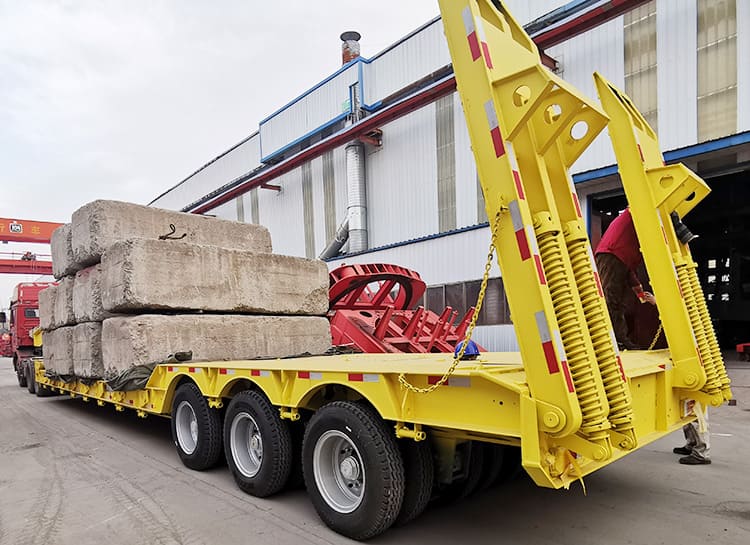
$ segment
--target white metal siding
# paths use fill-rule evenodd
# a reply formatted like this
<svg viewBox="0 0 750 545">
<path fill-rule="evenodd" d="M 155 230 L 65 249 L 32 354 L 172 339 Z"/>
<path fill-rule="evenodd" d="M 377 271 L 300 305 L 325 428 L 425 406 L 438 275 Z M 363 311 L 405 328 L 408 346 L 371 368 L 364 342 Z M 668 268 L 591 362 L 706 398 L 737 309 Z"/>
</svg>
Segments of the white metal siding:
<svg viewBox="0 0 750 545">
<path fill-rule="evenodd" d="M 260 124 L 260 129 L 262 152 L 264 159 L 288 145 L 325 125 L 349 109 L 343 107 L 349 98 L 349 87 L 358 80 L 358 63 L 354 63 L 331 79 L 323 83 L 267 119 Z"/>
<path fill-rule="evenodd" d="M 315 256 L 318 256 L 322 250 L 327 244 L 325 229 L 325 210 L 323 186 L 323 161 L 321 156 L 311 161 L 312 189 L 313 194 L 314 224 Z"/>
<path fill-rule="evenodd" d="M 192 175 L 165 194 L 155 200 L 152 205 L 157 207 L 176 210 L 181 209 L 236 178 L 251 171 L 260 166 L 259 135 L 256 134 L 243 143 L 219 157 Z"/>
<path fill-rule="evenodd" d="M 658 134 L 660 146 L 664 151 L 697 143 L 697 123 L 696 119 L 697 105 L 697 33 L 697 18 L 696 3 L 682 0 L 658 0 L 656 5 L 657 47 Z"/>
<path fill-rule="evenodd" d="M 232 200 L 223 204 L 211 210 L 206 213 L 208 215 L 213 215 L 218 218 L 228 220 L 237 221 L 237 207 L 236 200 Z"/>
<path fill-rule="evenodd" d="M 274 253 L 285 255 L 300 256 L 305 256 L 305 248 L 303 218 L 301 173 L 299 168 L 276 179 L 273 183 L 282 187 L 282 191 L 278 192 L 270 189 L 259 189 L 259 206 L 260 224 L 265 226 L 270 230 Z"/>
<path fill-rule="evenodd" d="M 598 71 L 618 87 L 624 88 L 624 56 L 623 17 L 617 17 L 611 21 L 563 43 L 549 49 L 548 53 L 561 64 L 563 78 L 572 84 L 588 97 L 596 100 L 597 95 L 592 75 L 594 71 Z M 606 129 L 601 133 L 573 166 L 572 172 L 581 172 L 612 164 L 616 161 Z"/>
<path fill-rule="evenodd" d="M 383 133 L 383 147 L 379 150 L 368 154 L 366 159 L 369 243 L 370 247 L 376 247 L 436 233 L 438 229 L 436 171 L 435 104 L 431 104 L 382 127 Z"/>
<path fill-rule="evenodd" d="M 454 105 L 455 139 L 456 200 L 457 228 L 473 225 L 477 224 L 477 201 L 476 164 L 472 150 L 464 113 L 458 93 L 453 93 Z"/>
<path fill-rule="evenodd" d="M 451 60 L 444 34 L 442 20 L 438 20 L 413 35 L 407 40 L 398 44 L 391 49 L 373 59 L 371 63 L 364 66 L 364 100 L 369 105 L 375 104 L 395 92 L 407 86 L 437 70 L 449 64 Z"/>
<path fill-rule="evenodd" d="M 522 25 L 524 25 L 568 3 L 568 0 L 506 0 L 506 5 L 515 19 Z"/>
<path fill-rule="evenodd" d="M 747 56 L 750 51 L 750 2 L 743 0 L 737 0 L 736 6 L 737 26 L 737 124 L 738 133 L 750 130 L 750 64 L 747 60 Z"/>
</svg>

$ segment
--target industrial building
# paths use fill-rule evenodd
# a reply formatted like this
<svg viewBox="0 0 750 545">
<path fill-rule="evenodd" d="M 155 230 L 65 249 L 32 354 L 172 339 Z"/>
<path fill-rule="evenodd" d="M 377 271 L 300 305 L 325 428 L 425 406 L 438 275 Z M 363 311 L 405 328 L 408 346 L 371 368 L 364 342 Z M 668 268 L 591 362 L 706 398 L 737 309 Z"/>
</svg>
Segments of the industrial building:
<svg viewBox="0 0 750 545">
<path fill-rule="evenodd" d="M 270 231 L 275 252 L 312 258 L 323 255 L 332 269 L 344 263 L 392 263 L 417 270 L 428 285 L 424 305 L 438 311 L 448 305 L 462 313 L 476 301 L 490 237 L 486 213 L 440 19 L 435 18 L 371 58 L 360 57 L 357 32 L 343 33 L 343 67 L 258 122 L 258 130 L 153 200 L 150 205 L 265 225 Z M 750 51 L 750 3 L 739 0 L 672 0 L 630 1 L 578 0 L 565 4 L 554 0 L 507 1 L 508 6 L 538 44 L 546 65 L 592 98 L 596 96 L 592 73 L 598 71 L 629 94 L 657 133 L 667 162 L 681 161 L 708 181 L 714 192 L 685 221 L 700 238 L 691 244 L 711 312 L 724 345 L 742 338 L 750 318 L 750 243 L 744 235 L 750 214 L 746 181 L 750 173 L 750 65 L 741 62 L 740 51 Z M 609 222 L 626 205 L 608 135 L 605 130 L 573 167 L 574 180 L 594 246 Z M 492 350 L 517 350 L 517 343 L 499 275 L 496 264 L 474 338 Z M 639 322 L 643 339 L 651 338 L 656 317 Z"/>
</svg>

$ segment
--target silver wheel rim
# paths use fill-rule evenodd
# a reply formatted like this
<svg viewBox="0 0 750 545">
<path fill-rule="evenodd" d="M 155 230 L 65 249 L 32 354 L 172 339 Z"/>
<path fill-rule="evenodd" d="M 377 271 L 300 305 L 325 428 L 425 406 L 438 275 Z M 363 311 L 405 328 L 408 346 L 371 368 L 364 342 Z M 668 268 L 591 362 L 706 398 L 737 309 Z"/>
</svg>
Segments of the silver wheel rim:
<svg viewBox="0 0 750 545">
<path fill-rule="evenodd" d="M 189 455 L 193 453 L 196 449 L 198 441 L 198 424 L 196 415 L 192 406 L 188 401 L 182 401 L 177 408 L 175 418 L 175 425 L 178 443 L 183 452 Z"/>
<path fill-rule="evenodd" d="M 364 464 L 357 448 L 343 432 L 336 430 L 330 430 L 321 435 L 316 443 L 313 455 L 313 470 L 316 486 L 321 495 L 328 505 L 337 512 L 346 514 L 355 511 L 363 500 L 366 485 Z"/>
<path fill-rule="evenodd" d="M 252 416 L 246 412 L 242 412 L 237 414 L 232 421 L 230 435 L 230 444 L 232 457 L 240 473 L 247 478 L 253 478 L 260 470 L 263 458 L 263 444 L 261 434 L 258 425 Z"/>
</svg>

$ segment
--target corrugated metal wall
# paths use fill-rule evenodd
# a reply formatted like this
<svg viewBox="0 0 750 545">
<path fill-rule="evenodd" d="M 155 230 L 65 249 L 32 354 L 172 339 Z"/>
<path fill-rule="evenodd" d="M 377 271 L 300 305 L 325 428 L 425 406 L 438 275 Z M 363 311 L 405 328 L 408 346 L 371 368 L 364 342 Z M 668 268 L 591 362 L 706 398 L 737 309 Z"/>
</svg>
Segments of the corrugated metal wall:
<svg viewBox="0 0 750 545">
<path fill-rule="evenodd" d="M 267 227 L 270 231 L 274 253 L 297 256 L 305 256 L 305 246 L 303 216 L 302 181 L 301 169 L 299 168 L 274 180 L 274 184 L 282 186 L 282 190 L 278 192 L 274 190 L 264 189 L 258 190 L 259 223 Z"/>
<path fill-rule="evenodd" d="M 737 78 L 737 98 L 738 102 L 737 107 L 737 124 L 738 132 L 750 130 L 750 64 L 747 60 L 747 55 L 750 50 L 750 2 L 743 0 L 738 0 L 736 4 L 737 26 L 737 67 L 738 71 Z"/>
<path fill-rule="evenodd" d="M 455 92 L 452 97 L 454 102 L 454 123 L 456 184 L 456 216 L 458 228 L 474 225 L 480 221 L 477 217 L 477 201 L 478 197 L 477 172 L 472 150 L 467 126 L 459 94 Z"/>
<path fill-rule="evenodd" d="M 212 191 L 242 175 L 247 173 L 260 166 L 259 134 L 257 132 L 245 141 L 216 159 L 152 202 L 153 206 L 171 209 L 180 209 L 194 202 Z"/>
</svg>

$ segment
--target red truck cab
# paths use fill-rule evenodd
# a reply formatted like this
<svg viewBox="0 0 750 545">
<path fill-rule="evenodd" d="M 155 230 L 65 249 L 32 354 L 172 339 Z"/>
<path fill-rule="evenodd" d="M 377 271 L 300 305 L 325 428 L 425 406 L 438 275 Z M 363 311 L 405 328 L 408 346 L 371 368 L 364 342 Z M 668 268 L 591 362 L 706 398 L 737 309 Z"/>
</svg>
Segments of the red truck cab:
<svg viewBox="0 0 750 545">
<path fill-rule="evenodd" d="M 39 292 L 54 283 L 48 282 L 29 282 L 18 284 L 14 289 L 10 304 L 10 328 L 13 365 L 18 377 L 19 385 L 25 386 L 26 378 L 25 370 L 21 364 L 24 360 L 40 354 L 35 354 L 31 332 L 35 327 L 39 326 Z"/>
</svg>

